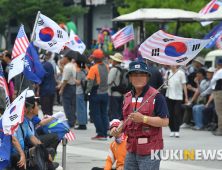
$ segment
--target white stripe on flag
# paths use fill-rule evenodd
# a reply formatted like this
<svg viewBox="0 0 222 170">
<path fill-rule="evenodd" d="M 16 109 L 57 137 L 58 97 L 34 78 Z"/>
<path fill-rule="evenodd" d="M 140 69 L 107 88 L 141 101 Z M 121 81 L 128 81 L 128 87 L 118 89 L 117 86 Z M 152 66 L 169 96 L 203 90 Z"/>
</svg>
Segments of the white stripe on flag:
<svg viewBox="0 0 222 170">
<path fill-rule="evenodd" d="M 24 53 L 25 50 L 26 52 L 26 48 L 24 46 L 22 39 L 18 38 L 18 41 L 21 47 L 22 54 L 23 53 Z"/>
</svg>

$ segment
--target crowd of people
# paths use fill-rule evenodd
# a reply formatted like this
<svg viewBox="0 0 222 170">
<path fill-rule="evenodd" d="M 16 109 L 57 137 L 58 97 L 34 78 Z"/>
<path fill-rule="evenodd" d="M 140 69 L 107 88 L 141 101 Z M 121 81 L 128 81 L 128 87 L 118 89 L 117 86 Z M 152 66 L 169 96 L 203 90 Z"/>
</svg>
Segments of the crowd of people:
<svg viewBox="0 0 222 170">
<path fill-rule="evenodd" d="M 148 92 L 153 93 L 157 88 L 159 91 L 151 100 L 150 106 L 153 105 L 152 109 L 147 112 L 154 117 L 159 117 L 160 119 L 158 124 L 151 122 L 150 127 L 143 126 L 144 134 L 150 136 L 145 130 L 155 127 L 167 126 L 168 117 L 169 119 L 170 137 L 180 137 L 179 132 L 180 128 L 188 128 L 198 131 L 202 130 L 211 131 L 213 135 L 222 136 L 222 110 L 221 106 L 222 96 L 222 56 L 216 60 L 217 68 L 204 68 L 204 58 L 199 56 L 188 63 L 185 67 L 181 67 L 174 65 L 170 66 L 164 65 L 158 70 L 157 64 L 149 60 L 145 62 L 139 61 L 134 61 L 128 66 L 124 65 L 123 57 L 120 53 L 116 53 L 108 59 L 104 55 L 102 51 L 98 49 L 88 56 L 87 61 L 75 60 L 69 55 L 60 55 L 54 54 L 48 51 L 39 55 L 40 62 L 47 73 L 43 78 L 41 84 L 36 84 L 25 77 L 22 73 L 14 77 L 8 84 L 11 102 L 29 86 L 29 94 L 26 99 L 25 108 L 25 118 L 23 123 L 19 128 L 16 134 L 12 136 L 12 152 L 11 165 L 18 169 L 25 169 L 26 163 L 26 153 L 29 149 L 38 144 L 43 143 L 47 149 L 49 154 L 49 169 L 55 169 L 58 165 L 53 161 L 59 141 L 56 133 L 45 135 L 36 131 L 36 126 L 44 126 L 58 117 L 58 114 L 53 114 L 53 105 L 63 105 L 64 111 L 70 127 L 76 130 L 87 130 L 87 125 L 89 121 L 95 125 L 97 135 L 91 138 L 93 140 L 106 140 L 111 130 L 111 134 L 116 139 L 111 143 L 109 157 L 108 155 L 105 169 L 111 169 L 113 163 L 117 160 L 117 170 L 123 168 L 124 160 L 126 155 L 128 161 L 140 155 L 131 155 L 129 151 L 133 151 L 133 148 L 125 150 L 128 141 L 132 137 L 128 129 L 134 129 L 132 122 L 140 123 L 141 121 L 148 124 L 147 119 L 137 114 L 131 114 L 143 103 Z M 8 78 L 8 74 L 10 70 L 11 53 L 2 53 L 1 63 L 6 81 Z M 125 126 L 118 134 L 115 130 L 127 118 L 133 120 Z M 42 120 L 38 119 L 38 103 L 40 103 L 42 111 L 46 119 Z M 159 143 L 157 148 L 162 149 L 162 130 L 158 129 L 159 133 Z M 121 156 L 112 152 L 113 148 L 120 148 Z M 150 151 L 137 150 L 146 156 Z M 5 108 L 0 108 L 0 114 L 3 114 Z M 89 108 L 87 108 L 87 102 L 89 102 Z M 140 111 L 146 113 L 143 108 Z M 158 89 L 163 84 L 163 88 Z M 131 108 L 129 103 L 133 103 Z M 141 129 L 140 125 L 136 128 Z M 127 166 L 131 165 L 129 161 Z M 129 96 L 129 91 L 132 91 Z"/>
<path fill-rule="evenodd" d="M 222 58 L 218 58 L 215 62 L 216 62 L 217 68 L 209 67 L 211 68 L 204 68 L 204 58 L 199 56 L 194 59 L 194 67 L 191 61 L 187 64 L 185 68 L 180 68 L 177 72 L 178 66 L 171 66 L 170 65 L 171 69 L 167 68 L 167 66 L 163 66 L 163 70 L 162 68 L 161 71 L 164 76 L 165 81 L 169 79 L 173 74 L 175 74 L 170 80 L 165 83 L 166 87 L 166 99 L 170 115 L 170 119 L 169 126 L 171 131 L 170 136 L 179 137 L 179 128 L 189 128 L 198 131 L 202 130 L 211 131 L 213 135 L 222 136 L 221 117 L 221 109 L 219 103 L 222 101 L 219 95 L 221 91 L 221 81 L 222 77 L 221 73 L 222 62 Z"/>
</svg>

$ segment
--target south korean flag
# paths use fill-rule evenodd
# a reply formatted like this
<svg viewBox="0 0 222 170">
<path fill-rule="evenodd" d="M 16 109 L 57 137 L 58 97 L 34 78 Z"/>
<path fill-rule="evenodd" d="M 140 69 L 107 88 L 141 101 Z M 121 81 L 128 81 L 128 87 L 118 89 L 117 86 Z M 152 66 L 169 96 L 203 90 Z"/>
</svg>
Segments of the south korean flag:
<svg viewBox="0 0 222 170">
<path fill-rule="evenodd" d="M 58 53 L 62 50 L 67 43 L 68 45 L 69 38 L 67 32 L 62 29 L 59 25 L 49 18 L 42 14 L 41 13 L 37 22 L 37 26 L 35 32 L 35 34 L 34 45 L 38 47 L 49 51 Z"/>
<path fill-rule="evenodd" d="M 5 111 L 3 115 L 3 128 L 4 134 L 15 134 L 18 128 L 18 125 L 23 122 L 24 118 L 24 111 L 26 95 L 28 88 L 22 92 L 9 106 Z"/>
<path fill-rule="evenodd" d="M 74 32 L 72 29 L 70 32 L 70 43 L 66 46 L 69 48 L 74 51 L 77 51 L 81 54 L 85 51 L 86 47 L 85 45 Z"/>
</svg>

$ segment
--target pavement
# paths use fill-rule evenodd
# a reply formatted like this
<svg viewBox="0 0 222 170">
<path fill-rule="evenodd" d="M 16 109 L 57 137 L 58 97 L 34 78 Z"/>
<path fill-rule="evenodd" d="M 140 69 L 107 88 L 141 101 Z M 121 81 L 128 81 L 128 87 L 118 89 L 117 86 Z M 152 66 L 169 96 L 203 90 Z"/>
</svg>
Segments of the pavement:
<svg viewBox="0 0 222 170">
<path fill-rule="evenodd" d="M 72 127 L 72 130 L 76 138 L 76 140 L 69 142 L 66 148 L 66 170 L 90 170 L 94 167 L 104 167 L 109 148 L 111 143 L 113 139 L 107 138 L 107 141 L 95 141 L 91 140 L 91 137 L 96 136 L 95 127 L 93 123 L 88 123 L 87 130 L 74 130 Z M 215 136 L 210 133 L 212 132 L 204 131 L 196 131 L 189 129 L 180 129 L 180 138 L 168 137 L 170 132 L 169 127 L 163 127 L 164 150 L 171 149 L 176 150 L 180 150 L 187 149 L 189 152 L 191 149 L 210 150 L 222 150 L 222 137 Z M 189 159 L 180 161 L 174 160 L 161 161 L 160 170 L 217 170 L 222 169 L 222 161 L 216 160 L 191 160 Z M 62 144 L 59 144 L 57 157 L 57 161 L 62 167 Z M 53 106 L 54 113 L 59 111 L 63 111 L 63 106 Z M 115 168 L 115 166 L 112 167 Z"/>
</svg>

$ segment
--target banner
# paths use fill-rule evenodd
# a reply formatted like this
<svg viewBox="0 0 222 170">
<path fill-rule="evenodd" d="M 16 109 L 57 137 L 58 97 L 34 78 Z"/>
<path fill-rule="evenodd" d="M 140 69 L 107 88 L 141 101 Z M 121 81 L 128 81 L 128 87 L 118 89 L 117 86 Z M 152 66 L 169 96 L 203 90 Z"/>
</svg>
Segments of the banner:
<svg viewBox="0 0 222 170">
<path fill-rule="evenodd" d="M 43 78 L 46 73 L 46 72 L 41 63 L 39 59 L 38 55 L 32 42 L 31 42 L 26 52 L 24 64 L 24 68 L 23 73 L 26 78 L 33 81 L 33 82 L 37 83 L 41 83 L 41 79 Z"/>
</svg>

